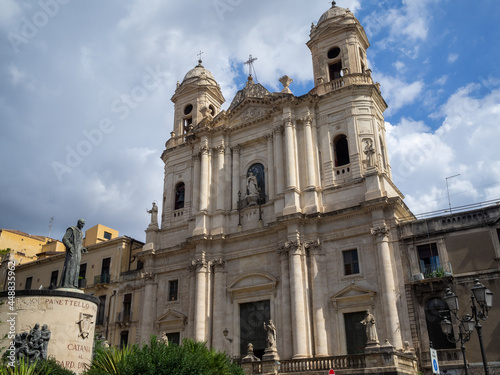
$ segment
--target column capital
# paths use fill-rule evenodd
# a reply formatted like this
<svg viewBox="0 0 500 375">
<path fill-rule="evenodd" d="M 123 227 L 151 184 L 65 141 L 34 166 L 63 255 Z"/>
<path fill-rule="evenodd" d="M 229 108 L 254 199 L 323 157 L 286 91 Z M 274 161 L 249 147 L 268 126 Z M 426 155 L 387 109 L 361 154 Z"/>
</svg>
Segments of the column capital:
<svg viewBox="0 0 500 375">
<path fill-rule="evenodd" d="M 291 240 L 293 241 L 288 241 L 283 244 L 279 246 L 278 253 L 279 254 L 287 254 L 290 252 L 297 252 L 298 249 L 302 247 L 303 243 L 299 241 L 301 240 Z"/>
<path fill-rule="evenodd" d="M 301 122 L 302 120 L 306 126 L 310 126 L 312 122 L 313 119 L 309 110 L 308 110 L 305 116 L 301 118 Z"/>
<path fill-rule="evenodd" d="M 191 271 L 200 271 L 207 268 L 208 262 L 207 262 L 205 257 L 205 253 L 203 253 L 202 252 L 201 257 L 191 261 L 191 263 L 188 267 L 188 270 Z"/>
<path fill-rule="evenodd" d="M 239 145 L 235 145 L 237 146 L 234 146 L 230 149 L 234 152 L 232 153 L 236 153 L 239 154 L 241 150 L 241 146 Z"/>
<path fill-rule="evenodd" d="M 200 147 L 200 153 L 204 155 L 208 155 L 210 151 L 210 149 L 206 143 L 204 144 Z"/>
<path fill-rule="evenodd" d="M 225 150 L 225 148 L 224 144 L 223 144 L 213 147 L 213 151 L 218 154 L 223 154 Z"/>
<path fill-rule="evenodd" d="M 273 139 L 273 132 L 266 134 L 265 136 L 268 142 L 271 142 Z"/>
<path fill-rule="evenodd" d="M 194 153 L 192 156 L 192 160 L 195 162 L 199 161 L 201 158 L 201 154 L 199 151 L 198 153 Z"/>
<path fill-rule="evenodd" d="M 154 281 L 155 275 L 157 275 L 153 272 L 152 271 L 148 272 L 142 272 L 140 276 L 142 277 L 140 278 L 146 281 L 146 282 L 150 281 Z"/>
<path fill-rule="evenodd" d="M 314 239 L 316 240 L 309 240 L 304 242 L 304 248 L 308 251 L 312 253 L 316 253 L 320 251 L 321 249 L 321 243 L 319 239 Z"/>
<path fill-rule="evenodd" d="M 273 132 L 275 136 L 279 136 L 283 134 L 284 126 L 280 124 L 280 125 L 275 126 L 273 130 Z"/>
<path fill-rule="evenodd" d="M 211 267 L 215 268 L 213 269 L 215 270 L 219 270 L 219 271 L 224 269 L 226 265 L 226 260 L 223 258 L 217 258 L 210 261 Z"/>
<path fill-rule="evenodd" d="M 388 239 L 389 229 L 387 226 L 388 225 L 383 224 L 385 225 L 379 227 L 375 227 L 371 229 L 371 234 L 375 236 L 376 236 L 377 240 L 379 241 L 383 241 Z"/>
</svg>

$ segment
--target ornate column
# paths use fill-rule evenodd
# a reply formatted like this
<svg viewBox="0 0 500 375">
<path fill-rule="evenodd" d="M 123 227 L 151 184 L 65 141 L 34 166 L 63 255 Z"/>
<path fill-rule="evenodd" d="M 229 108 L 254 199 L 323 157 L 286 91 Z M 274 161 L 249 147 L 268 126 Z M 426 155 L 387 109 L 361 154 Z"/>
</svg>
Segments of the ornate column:
<svg viewBox="0 0 500 375">
<path fill-rule="evenodd" d="M 291 303 L 291 311 L 293 339 L 293 359 L 305 358 L 308 356 L 307 345 L 307 338 L 306 315 L 305 317 L 306 308 L 304 296 L 304 284 L 302 268 L 303 244 L 298 240 L 285 242 L 285 247 L 289 252 L 290 287 Z"/>
<path fill-rule="evenodd" d="M 225 157 L 224 153 L 225 149 L 223 142 L 222 144 L 214 148 L 217 155 L 217 203 L 216 207 L 217 211 L 224 211 L 225 189 L 226 182 L 225 180 L 224 167 Z"/>
<path fill-rule="evenodd" d="M 381 293 L 383 300 L 383 306 L 385 306 L 385 318 L 387 333 L 387 337 L 392 345 L 398 349 L 403 347 L 402 344 L 401 334 L 397 309 L 397 302 L 396 293 L 391 255 L 391 251 L 389 245 L 389 229 L 385 224 L 382 226 L 371 229 L 371 232 L 376 238 L 379 268 L 382 271 L 380 275 L 381 279 Z"/>
<path fill-rule="evenodd" d="M 280 317 L 281 321 L 281 329 L 280 334 L 281 340 L 278 340 L 278 352 L 281 353 L 282 358 L 291 358 L 292 352 L 290 345 L 288 343 L 292 342 L 291 331 L 292 333 L 291 318 L 289 309 L 290 307 L 290 297 L 289 254 L 288 256 L 289 249 L 286 245 L 282 245 L 278 248 L 277 253 L 280 257 L 281 277 L 280 283 L 281 285 L 281 313 Z"/>
<path fill-rule="evenodd" d="M 296 173 L 296 166 L 295 143 L 295 128 L 293 122 L 291 113 L 289 113 L 287 118 L 284 119 L 285 132 L 286 152 L 286 156 L 287 184 L 286 188 L 288 189 L 297 188 Z"/>
<path fill-rule="evenodd" d="M 213 331 L 212 344 L 215 349 L 220 351 L 224 350 L 225 340 L 223 335 L 226 307 L 224 298 L 225 296 L 225 269 L 226 261 L 221 257 L 210 262 L 214 273 L 214 292 L 213 315 Z"/>
<path fill-rule="evenodd" d="M 210 150 L 206 142 L 200 148 L 201 156 L 201 170 L 200 193 L 200 202 L 199 211 L 207 211 L 208 207 L 209 180 L 209 154 Z"/>
<path fill-rule="evenodd" d="M 233 155 L 232 176 L 232 210 L 236 210 L 238 207 L 238 193 L 240 189 L 240 154 L 241 146 L 237 145 L 232 148 Z"/>
<path fill-rule="evenodd" d="M 324 270 L 321 266 L 324 262 L 324 256 L 319 239 L 305 242 L 304 246 L 309 253 L 311 265 L 311 275 L 312 283 L 311 287 L 312 291 L 312 308 L 314 328 L 314 338 L 315 352 L 316 356 L 328 356 L 327 330 L 326 323 L 326 314 L 327 310 L 326 299 L 324 294 L 326 283 Z"/>
<path fill-rule="evenodd" d="M 155 278 L 155 274 L 152 272 L 145 272 L 141 274 L 141 278 L 143 279 L 145 284 L 144 288 L 143 309 L 141 326 L 140 331 L 140 342 L 149 342 L 150 335 L 154 332 L 154 322 L 156 319 L 156 301 L 153 305 L 155 308 L 151 309 L 151 302 L 157 300 L 156 295 L 157 284 L 154 282 Z"/>
<path fill-rule="evenodd" d="M 207 313 L 206 308 L 207 290 L 206 286 L 207 282 L 207 273 L 208 269 L 204 251 L 202 252 L 201 257 L 191 262 L 190 270 L 195 272 L 196 283 L 195 290 L 195 300 L 194 323 L 195 326 L 194 331 L 194 340 L 202 342 L 206 341 L 206 321 Z"/>
<path fill-rule="evenodd" d="M 276 194 L 281 194 L 285 191 L 284 180 L 285 180 L 284 173 L 284 169 L 285 167 L 283 161 L 283 126 L 279 126 L 274 128 L 274 137 L 275 143 L 274 152 L 274 156 L 276 172 Z"/>
<path fill-rule="evenodd" d="M 304 130 L 306 151 L 307 173 L 307 188 L 315 188 L 316 184 L 316 178 L 314 158 L 314 152 L 315 148 L 313 147 L 312 128 L 312 119 L 309 110 L 307 114 L 303 119 L 304 123 Z"/>
<path fill-rule="evenodd" d="M 271 133 L 266 135 L 267 141 L 268 168 L 267 177 L 268 175 L 268 196 L 270 200 L 274 198 L 275 194 L 274 170 L 274 164 L 273 137 L 273 133 Z"/>
<path fill-rule="evenodd" d="M 193 215 L 197 213 L 199 209 L 200 197 L 200 163 L 201 155 L 199 152 L 192 155 L 193 163 L 193 184 L 192 195 L 193 208 L 192 213 Z"/>
</svg>

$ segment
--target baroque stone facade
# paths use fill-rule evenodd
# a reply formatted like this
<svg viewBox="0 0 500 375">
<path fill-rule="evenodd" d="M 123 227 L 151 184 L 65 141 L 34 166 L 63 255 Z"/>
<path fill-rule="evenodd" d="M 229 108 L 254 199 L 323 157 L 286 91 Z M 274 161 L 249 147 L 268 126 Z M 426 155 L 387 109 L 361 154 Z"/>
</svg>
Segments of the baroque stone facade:
<svg viewBox="0 0 500 375">
<path fill-rule="evenodd" d="M 286 90 L 272 93 L 249 77 L 245 87 L 238 92 L 227 110 L 221 109 L 225 99 L 213 75 L 199 62 L 177 87 L 172 99 L 175 105 L 174 129 L 162 155 L 165 166 L 164 188 L 159 229 L 148 227 L 144 251 L 139 255 L 144 264 L 144 271 L 152 275 L 144 290 L 140 341 L 147 341 L 149 334 L 165 332 L 179 339 L 190 337 L 236 356 L 245 356 L 251 342 L 256 356 L 262 357 L 266 345 L 263 324 L 272 320 L 278 330 L 277 349 L 282 360 L 363 353 L 366 345 L 365 329 L 361 323 L 368 309 L 378 318 L 376 328 L 381 342 L 402 351 L 404 341 L 412 342 L 396 227 L 397 223 L 411 215 L 392 179 L 387 153 L 383 114 L 386 104 L 367 67 L 366 53 L 369 43 L 363 28 L 350 11 L 334 5 L 312 26 L 308 45 L 312 54 L 315 87 L 306 95 L 296 97 L 290 91 L 291 78 L 282 77 Z"/>
</svg>

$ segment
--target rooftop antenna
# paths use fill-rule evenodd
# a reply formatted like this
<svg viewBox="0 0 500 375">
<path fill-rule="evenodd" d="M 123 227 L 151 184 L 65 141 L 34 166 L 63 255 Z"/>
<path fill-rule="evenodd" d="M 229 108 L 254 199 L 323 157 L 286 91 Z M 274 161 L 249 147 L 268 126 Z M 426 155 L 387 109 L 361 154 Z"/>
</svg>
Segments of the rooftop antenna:
<svg viewBox="0 0 500 375">
<path fill-rule="evenodd" d="M 461 175 L 459 174 L 454 175 L 449 177 L 446 177 L 446 181 L 447 191 L 449 206 L 450 213 L 452 213 L 452 207 L 450 197 L 448 185 L 448 179 L 450 179 Z"/>
<path fill-rule="evenodd" d="M 52 227 L 54 219 L 54 217 L 51 217 L 49 223 L 49 229 L 48 236 L 50 239 Z"/>
<path fill-rule="evenodd" d="M 255 76 L 255 80 L 257 81 L 257 78 L 255 70 L 253 63 L 253 62 L 257 60 L 257 58 L 253 57 L 250 53 L 249 57 L 248 61 L 247 61 L 243 64 L 248 65 L 249 65 L 249 78 L 252 77 L 252 70 Z"/>
</svg>

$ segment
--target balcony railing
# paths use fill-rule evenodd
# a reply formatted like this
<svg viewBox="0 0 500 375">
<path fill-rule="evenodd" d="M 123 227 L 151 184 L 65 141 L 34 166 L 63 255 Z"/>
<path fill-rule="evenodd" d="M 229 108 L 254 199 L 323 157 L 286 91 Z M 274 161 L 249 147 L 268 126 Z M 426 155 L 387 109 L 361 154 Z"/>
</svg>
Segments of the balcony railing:
<svg viewBox="0 0 500 375">
<path fill-rule="evenodd" d="M 422 266 L 421 265 L 420 270 L 411 272 L 410 281 L 416 281 L 426 279 L 440 278 L 454 275 L 453 274 L 451 264 L 448 262 L 445 263 L 432 264 L 428 265 Z"/>
<path fill-rule="evenodd" d="M 107 273 L 99 275 L 98 275 L 94 277 L 94 285 L 105 283 L 109 283 L 110 281 L 110 274 L 105 274 Z"/>
<path fill-rule="evenodd" d="M 131 320 L 131 312 L 121 312 L 117 314 L 117 322 L 130 322 Z"/>
<path fill-rule="evenodd" d="M 86 281 L 88 280 L 84 279 L 79 279 L 78 282 L 78 287 L 81 288 L 85 288 L 86 286 Z"/>
<path fill-rule="evenodd" d="M 286 360 L 280 361 L 281 365 L 280 372 L 287 373 L 300 372 L 312 370 L 327 370 L 334 368 L 339 370 L 342 369 L 364 368 L 366 367 L 364 355 L 349 355 L 347 356 L 340 356 L 324 358 L 303 359 L 297 360 Z"/>
</svg>

